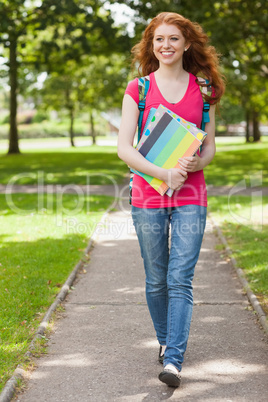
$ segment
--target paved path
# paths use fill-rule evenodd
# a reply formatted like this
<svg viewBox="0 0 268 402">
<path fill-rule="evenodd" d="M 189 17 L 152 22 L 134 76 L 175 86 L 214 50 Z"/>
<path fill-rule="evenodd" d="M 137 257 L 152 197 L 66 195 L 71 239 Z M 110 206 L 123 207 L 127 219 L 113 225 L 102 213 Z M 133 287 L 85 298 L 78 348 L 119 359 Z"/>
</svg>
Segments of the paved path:
<svg viewBox="0 0 268 402">
<path fill-rule="evenodd" d="M 51 138 L 51 141 L 48 141 L 48 137 L 44 139 L 20 139 L 19 146 L 20 150 L 39 149 L 41 148 L 46 149 L 67 148 L 71 148 L 70 142 L 70 138 Z M 74 142 L 76 147 L 86 147 L 92 145 L 92 138 L 89 137 L 81 138 L 74 137 Z M 104 138 L 97 138 L 97 144 L 95 145 L 102 146 L 117 146 L 117 137 L 108 139 Z M 9 144 L 8 140 L 2 141 L 0 139 L 0 151 L 7 152 Z"/>
<path fill-rule="evenodd" d="M 33 371 L 26 391 L 17 397 L 16 402 L 74 402 L 122 402 L 161 401 L 165 400 L 185 402 L 207 401 L 216 402 L 266 402 L 268 393 L 267 371 L 267 340 L 252 311 L 232 267 L 214 248 L 217 242 L 210 223 L 208 222 L 194 281 L 195 306 L 189 342 L 182 374 L 183 378 L 181 388 L 173 390 L 160 382 L 157 377 L 162 368 L 157 361 L 158 347 L 145 301 L 144 290 L 144 274 L 136 237 L 131 222 L 127 203 L 116 212 L 110 214 L 99 228 L 95 245 L 91 253 L 91 260 L 86 268 L 87 274 L 80 274 L 74 290 L 68 296 L 63 317 L 56 322 L 55 331 L 51 336 L 47 355 L 37 360 L 37 369 Z"/>
</svg>

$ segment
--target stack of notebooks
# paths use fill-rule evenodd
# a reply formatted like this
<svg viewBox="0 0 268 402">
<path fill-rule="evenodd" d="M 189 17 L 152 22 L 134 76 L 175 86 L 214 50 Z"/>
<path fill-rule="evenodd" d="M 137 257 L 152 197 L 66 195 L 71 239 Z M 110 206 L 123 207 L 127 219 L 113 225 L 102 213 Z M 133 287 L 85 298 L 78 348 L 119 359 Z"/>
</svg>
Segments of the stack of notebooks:
<svg viewBox="0 0 268 402">
<path fill-rule="evenodd" d="M 185 120 L 162 105 L 156 109 L 152 108 L 147 119 L 143 133 L 139 142 L 136 147 L 141 154 L 149 161 L 160 167 L 168 169 L 176 167 L 180 167 L 178 160 L 180 158 L 194 155 L 200 147 L 206 136 L 205 132 L 198 128 L 192 123 Z M 135 173 L 142 177 L 157 191 L 162 195 L 166 194 L 171 197 L 173 192 L 166 183 L 158 179 L 135 170 Z"/>
</svg>

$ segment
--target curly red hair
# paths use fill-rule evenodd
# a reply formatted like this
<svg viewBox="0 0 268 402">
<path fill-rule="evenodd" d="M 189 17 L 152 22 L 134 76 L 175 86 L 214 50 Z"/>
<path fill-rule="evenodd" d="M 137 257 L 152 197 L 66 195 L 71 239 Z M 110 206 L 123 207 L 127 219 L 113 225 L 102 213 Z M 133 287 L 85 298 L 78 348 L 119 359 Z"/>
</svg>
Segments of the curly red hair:
<svg viewBox="0 0 268 402">
<path fill-rule="evenodd" d="M 175 25 L 182 33 L 186 41 L 190 46 L 183 56 L 183 67 L 186 71 L 191 73 L 196 76 L 200 76 L 209 80 L 209 85 L 213 85 L 213 96 L 203 95 L 209 103 L 217 103 L 223 94 L 225 89 L 225 85 L 223 77 L 219 70 L 219 57 L 214 47 L 209 45 L 209 41 L 208 37 L 204 32 L 201 26 L 197 23 L 193 22 L 177 13 L 167 12 L 162 12 L 152 19 L 143 34 L 141 41 L 132 48 L 133 60 L 133 67 L 139 63 L 138 72 L 140 76 L 144 76 L 156 71 L 159 67 L 159 63 L 153 52 L 153 41 L 155 29 L 162 24 Z M 207 85 L 197 80 L 198 85 Z"/>
</svg>

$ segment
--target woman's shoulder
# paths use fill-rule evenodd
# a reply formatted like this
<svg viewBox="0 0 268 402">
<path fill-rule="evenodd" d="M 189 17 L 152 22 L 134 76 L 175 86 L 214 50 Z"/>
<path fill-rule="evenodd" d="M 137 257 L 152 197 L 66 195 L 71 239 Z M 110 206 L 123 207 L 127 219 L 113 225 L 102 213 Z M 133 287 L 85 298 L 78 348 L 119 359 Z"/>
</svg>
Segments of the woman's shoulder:
<svg viewBox="0 0 268 402">
<path fill-rule="evenodd" d="M 137 77 L 132 80 L 128 82 L 127 87 L 124 93 L 130 95 L 138 104 L 139 98 L 139 78 L 143 78 L 141 77 Z M 154 82 L 154 77 L 153 73 L 150 73 L 147 77 L 149 78 L 150 82 L 150 87 Z"/>
<path fill-rule="evenodd" d="M 128 82 L 125 92 L 125 95 L 130 95 L 134 100 L 137 104 L 139 101 L 138 83 L 138 78 L 134 78 L 134 79 Z"/>
<path fill-rule="evenodd" d="M 132 89 L 137 88 L 138 83 L 138 79 L 137 77 L 133 79 L 128 82 L 126 90 L 127 89 Z"/>
</svg>

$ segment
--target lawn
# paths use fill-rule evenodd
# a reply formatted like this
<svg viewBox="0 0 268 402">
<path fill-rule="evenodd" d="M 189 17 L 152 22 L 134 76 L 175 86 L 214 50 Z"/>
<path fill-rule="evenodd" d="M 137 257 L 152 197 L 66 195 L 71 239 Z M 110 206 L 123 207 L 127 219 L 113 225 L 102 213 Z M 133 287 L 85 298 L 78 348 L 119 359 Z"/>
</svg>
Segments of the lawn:
<svg viewBox="0 0 268 402">
<path fill-rule="evenodd" d="M 207 184 L 218 186 L 224 185 L 245 187 L 250 188 L 252 185 L 252 197 L 240 196 L 233 195 L 229 198 L 226 196 L 209 197 L 209 209 L 212 213 L 212 215 L 218 222 L 232 252 L 237 261 L 239 267 L 243 269 L 252 290 L 257 296 L 264 310 L 268 313 L 268 251 L 267 247 L 268 235 L 268 197 L 256 195 L 257 189 L 254 189 L 254 183 L 260 186 L 268 186 L 268 162 L 267 158 L 268 146 L 268 138 L 263 137 L 261 143 L 254 143 L 246 144 L 243 137 L 228 138 L 220 137 L 216 138 L 217 152 L 213 161 L 205 170 L 205 175 Z"/>
<path fill-rule="evenodd" d="M 262 136 L 260 142 L 254 143 L 255 142 L 247 143 L 245 141 L 245 137 L 243 136 L 216 136 L 216 139 L 217 151 L 221 150 L 225 151 L 232 150 L 238 149 L 236 150 L 249 149 L 266 148 L 268 144 L 268 136 Z"/>
<path fill-rule="evenodd" d="M 208 204 L 208 209 L 212 214 L 213 218 L 218 222 L 232 252 L 233 257 L 237 260 L 238 267 L 243 269 L 252 291 L 256 294 L 264 310 L 268 313 L 268 250 L 267 246 L 268 242 L 268 196 L 261 197 L 233 196 L 228 200 L 228 196 L 218 196 L 216 197 L 209 197 Z"/>
<path fill-rule="evenodd" d="M 128 173 L 125 163 L 118 158 L 116 146 L 89 146 L 62 148 L 45 148 L 48 140 L 42 140 L 40 149 L 26 149 L 19 155 L 11 155 L 1 154 L 0 159 L 0 184 L 7 184 L 12 178 L 15 184 L 37 184 L 38 177 L 41 177 L 45 184 L 88 184 L 112 184 L 113 180 L 121 184 Z M 257 174 L 261 177 L 263 187 L 268 185 L 268 161 L 267 157 L 268 147 L 268 142 L 265 136 L 261 143 L 254 143 L 246 144 L 243 137 L 216 137 L 217 152 L 213 161 L 205 170 L 206 184 L 215 186 L 228 185 L 233 186 L 245 180 L 248 182 L 250 177 Z"/>
<path fill-rule="evenodd" d="M 109 197 L 97 196 L 78 196 L 67 194 L 60 196 L 56 195 L 20 194 L 12 194 L 12 199 L 7 203 L 4 195 L 0 194 L 0 236 L 1 240 L 0 253 L 0 353 L 0 392 L 5 383 L 12 374 L 18 363 L 23 363 L 25 354 L 42 317 L 54 300 L 61 287 L 75 266 L 83 256 L 91 235 L 98 224 L 101 217 L 113 200 Z"/>
<path fill-rule="evenodd" d="M 257 174 L 262 178 L 262 186 L 268 186 L 268 160 L 267 156 L 268 148 L 268 142 L 262 142 L 264 143 L 248 144 L 227 144 L 223 142 L 217 145 L 217 151 L 215 156 L 210 165 L 205 168 L 205 175 L 206 181 L 208 185 L 221 186 L 232 186 L 237 185 L 240 181 L 243 186 L 242 180 L 247 180 L 251 177 Z"/>
<path fill-rule="evenodd" d="M 102 146 L 91 146 L 89 147 L 68 148 L 44 150 L 32 150 L 16 155 L 4 155 L 0 156 L 0 184 L 8 184 L 11 179 L 13 179 L 14 184 L 37 184 L 38 178 L 42 178 L 45 184 L 93 184 L 105 184 L 122 183 L 128 171 L 127 167 L 123 161 L 117 157 L 116 147 Z"/>
</svg>

